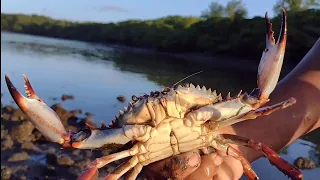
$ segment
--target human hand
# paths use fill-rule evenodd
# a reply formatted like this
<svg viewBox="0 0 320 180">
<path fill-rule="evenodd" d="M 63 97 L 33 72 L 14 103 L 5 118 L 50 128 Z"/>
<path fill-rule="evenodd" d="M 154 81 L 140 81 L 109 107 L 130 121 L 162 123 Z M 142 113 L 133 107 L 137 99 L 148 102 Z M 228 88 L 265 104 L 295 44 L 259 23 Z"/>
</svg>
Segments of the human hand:
<svg viewBox="0 0 320 180">
<path fill-rule="evenodd" d="M 285 110 L 274 113 L 266 117 L 260 117 L 253 121 L 246 121 L 225 129 L 222 133 L 236 134 L 242 136 L 260 140 L 265 144 L 272 146 L 273 150 L 277 151 L 296 140 L 301 136 L 310 132 L 320 127 L 320 92 L 320 37 L 311 49 L 301 61 L 277 86 L 271 97 L 271 104 L 287 98 L 294 97 L 298 99 L 298 103 L 294 106 Z M 202 180 L 212 179 L 216 180 L 223 179 L 239 179 L 243 173 L 243 168 L 240 162 L 232 157 L 219 152 L 206 155 L 200 156 L 197 151 L 191 151 L 150 164 L 145 169 L 147 178 L 152 180 L 159 179 L 165 179 L 169 177 L 176 179 L 184 179 L 188 180 L 195 179 L 204 179 Z M 239 149 L 250 163 L 263 155 L 243 148 Z M 284 127 L 286 127 L 286 131 L 278 131 Z"/>
<path fill-rule="evenodd" d="M 153 180 L 167 179 L 165 178 L 180 179 L 191 180 L 195 179 L 212 180 L 238 180 L 242 176 L 243 172 L 243 168 L 240 162 L 234 158 L 230 156 L 226 156 L 226 154 L 221 152 L 217 152 L 206 155 L 199 156 L 201 155 L 196 151 L 192 151 L 183 153 L 163 160 L 152 164 L 146 167 L 145 173 L 148 179 Z"/>
</svg>

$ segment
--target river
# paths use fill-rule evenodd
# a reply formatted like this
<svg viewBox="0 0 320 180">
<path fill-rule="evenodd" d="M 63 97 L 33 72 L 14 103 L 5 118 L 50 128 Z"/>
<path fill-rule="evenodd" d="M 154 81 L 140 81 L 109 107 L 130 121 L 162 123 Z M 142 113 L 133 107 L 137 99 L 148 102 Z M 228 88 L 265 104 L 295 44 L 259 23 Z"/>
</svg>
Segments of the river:
<svg viewBox="0 0 320 180">
<path fill-rule="evenodd" d="M 1 32 L 1 92 L 3 96 L 1 100 L 3 104 L 13 104 L 12 99 L 9 95 L 4 79 L 4 74 L 8 73 L 12 81 L 20 91 L 24 93 L 22 74 L 26 74 L 38 95 L 49 105 L 60 103 L 67 109 L 78 109 L 95 114 L 94 119 L 97 124 L 103 121 L 109 124 L 119 110 L 126 106 L 132 95 L 139 95 L 171 85 L 183 78 L 197 71 L 204 70 L 201 74 L 192 77 L 187 81 L 217 89 L 224 94 L 230 91 L 234 94 L 241 89 L 249 91 L 256 86 L 256 72 L 251 71 L 227 70 L 220 68 L 218 63 L 214 66 L 203 66 L 171 57 L 149 53 L 134 53 L 130 51 L 98 44 L 18 34 Z M 320 145 L 302 138 L 291 145 L 280 155 L 291 163 L 299 156 L 304 156 L 319 159 L 316 155 L 315 147 Z M 253 167 L 261 179 L 288 179 L 274 167 L 265 159 L 261 158 L 253 163 Z M 314 180 L 320 176 L 320 166 L 312 170 L 302 170 L 306 180 Z M 72 94 L 76 99 L 64 101 L 60 100 L 61 94 Z M 127 97 L 126 103 L 117 102 L 116 96 L 123 95 Z M 257 66 L 258 60 L 251 65 Z M 310 137 L 307 139 L 316 139 L 316 137 Z M 311 133 L 315 135 L 320 133 Z"/>
</svg>

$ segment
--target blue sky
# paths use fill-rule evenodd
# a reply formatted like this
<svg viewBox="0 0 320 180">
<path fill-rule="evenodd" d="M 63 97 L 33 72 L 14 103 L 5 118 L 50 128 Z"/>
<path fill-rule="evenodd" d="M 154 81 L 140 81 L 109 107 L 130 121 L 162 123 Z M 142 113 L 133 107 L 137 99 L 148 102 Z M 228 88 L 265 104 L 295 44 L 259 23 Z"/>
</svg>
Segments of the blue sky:
<svg viewBox="0 0 320 180">
<path fill-rule="evenodd" d="M 202 11 L 207 8 L 212 0 L 1 0 L 1 12 L 10 13 L 15 13 L 34 14 L 45 15 L 53 18 L 77 21 L 116 22 L 131 19 L 152 19 L 170 15 L 180 15 L 189 16 L 187 15 L 199 16 Z M 274 16 L 272 9 L 277 0 L 242 0 L 248 9 L 249 17 L 256 16 L 256 15 L 263 16 L 266 11 L 268 11 L 270 17 Z M 225 5 L 229 0 L 216 0 L 221 4 Z"/>
</svg>

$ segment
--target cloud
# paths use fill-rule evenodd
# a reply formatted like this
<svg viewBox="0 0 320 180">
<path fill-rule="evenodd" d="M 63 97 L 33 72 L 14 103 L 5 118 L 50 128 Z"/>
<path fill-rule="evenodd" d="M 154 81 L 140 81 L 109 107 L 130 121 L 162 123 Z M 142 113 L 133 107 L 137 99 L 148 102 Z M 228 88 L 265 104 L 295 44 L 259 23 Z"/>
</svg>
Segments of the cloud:
<svg viewBox="0 0 320 180">
<path fill-rule="evenodd" d="M 124 8 L 119 6 L 113 5 L 104 5 L 106 6 L 99 7 L 98 9 L 99 11 L 108 12 L 112 12 L 110 11 L 116 12 L 120 12 L 127 13 L 132 11 L 129 9 Z"/>
</svg>

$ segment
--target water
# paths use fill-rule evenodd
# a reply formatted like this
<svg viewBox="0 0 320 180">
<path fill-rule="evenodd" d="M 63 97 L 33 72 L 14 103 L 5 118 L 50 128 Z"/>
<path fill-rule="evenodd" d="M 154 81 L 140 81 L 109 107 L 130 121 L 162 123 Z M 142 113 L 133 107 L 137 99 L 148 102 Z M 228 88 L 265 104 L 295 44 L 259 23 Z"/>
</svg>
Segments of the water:
<svg viewBox="0 0 320 180">
<path fill-rule="evenodd" d="M 12 81 L 21 92 L 24 92 L 22 74 L 26 74 L 29 78 L 37 94 L 49 105 L 56 103 L 61 103 L 66 109 L 81 109 L 85 112 L 89 112 L 95 114 L 94 119 L 98 125 L 102 120 L 108 124 L 123 106 L 126 106 L 132 95 L 140 95 L 166 86 L 170 86 L 182 78 L 200 70 L 205 70 L 204 72 L 189 79 L 189 82 L 193 82 L 197 84 L 202 84 L 217 89 L 224 94 L 230 91 L 234 94 L 238 92 L 240 87 L 245 91 L 249 91 L 256 86 L 256 72 L 248 72 L 232 70 L 219 69 L 219 64 L 213 67 L 208 67 L 198 66 L 188 62 L 163 56 L 152 54 L 135 54 L 131 52 L 104 46 L 97 44 L 40 37 L 1 32 L 1 92 L 3 93 L 2 104 L 13 104 L 4 81 L 5 72 L 9 75 Z M 285 154 L 281 155 L 292 164 L 298 156 L 315 157 L 315 142 L 317 138 L 312 135 L 308 139 L 314 140 L 312 142 L 300 139 L 288 147 Z M 253 167 L 260 177 L 268 177 L 268 179 L 288 179 L 274 167 L 270 165 L 266 159 L 261 159 L 253 163 Z M 316 179 L 316 175 L 320 176 L 320 167 L 312 170 L 303 170 L 305 179 L 310 180 Z M 61 101 L 60 98 L 62 94 L 70 94 L 75 96 L 75 100 Z M 123 95 L 128 98 L 124 104 L 117 101 L 116 96 Z M 258 61 L 251 64 L 257 67 Z"/>
</svg>

